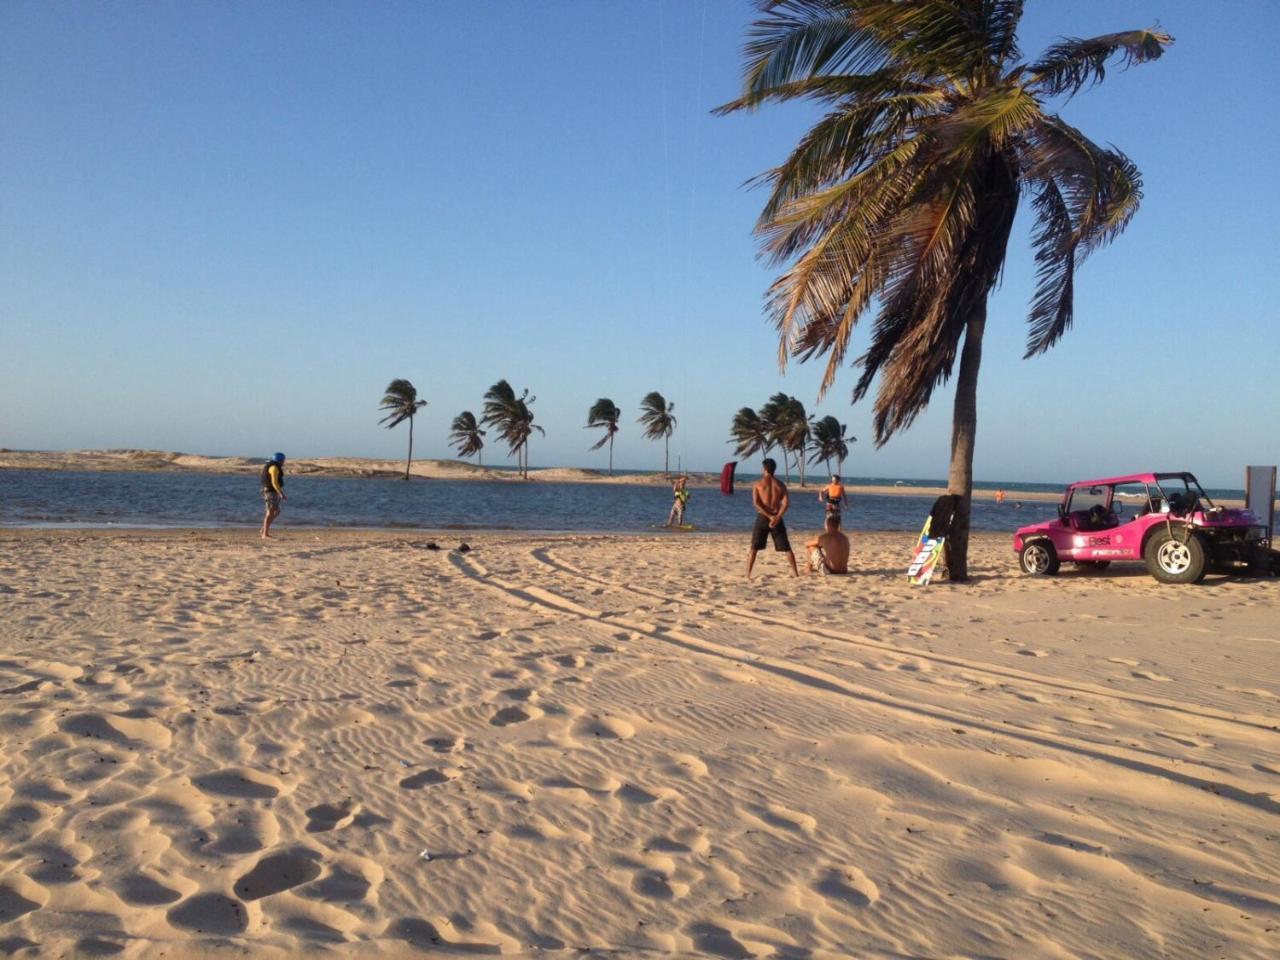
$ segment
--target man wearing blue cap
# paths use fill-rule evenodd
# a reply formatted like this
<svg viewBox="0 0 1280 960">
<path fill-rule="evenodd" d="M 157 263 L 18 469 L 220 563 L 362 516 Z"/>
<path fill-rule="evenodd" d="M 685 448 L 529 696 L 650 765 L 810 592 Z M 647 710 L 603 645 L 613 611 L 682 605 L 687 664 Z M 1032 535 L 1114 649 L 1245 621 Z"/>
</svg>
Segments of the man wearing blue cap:
<svg viewBox="0 0 1280 960">
<path fill-rule="evenodd" d="M 285 455 L 278 451 L 260 470 L 260 483 L 265 510 L 261 534 L 261 538 L 270 538 L 270 526 L 280 512 L 280 503 L 288 498 L 283 491 L 283 470 Z"/>
</svg>

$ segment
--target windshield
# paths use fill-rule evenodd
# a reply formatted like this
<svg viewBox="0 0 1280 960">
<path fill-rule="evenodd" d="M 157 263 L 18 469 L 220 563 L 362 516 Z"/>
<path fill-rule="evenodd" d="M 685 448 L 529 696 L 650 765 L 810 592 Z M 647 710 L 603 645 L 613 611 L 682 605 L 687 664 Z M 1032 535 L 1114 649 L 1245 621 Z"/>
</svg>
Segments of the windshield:
<svg viewBox="0 0 1280 960">
<path fill-rule="evenodd" d="M 1193 504 L 1198 502 L 1202 509 L 1212 509 L 1214 504 L 1192 474 L 1156 474 L 1157 484 L 1177 512 L 1184 512 Z M 1177 509 L 1181 505 L 1181 510 Z"/>
</svg>

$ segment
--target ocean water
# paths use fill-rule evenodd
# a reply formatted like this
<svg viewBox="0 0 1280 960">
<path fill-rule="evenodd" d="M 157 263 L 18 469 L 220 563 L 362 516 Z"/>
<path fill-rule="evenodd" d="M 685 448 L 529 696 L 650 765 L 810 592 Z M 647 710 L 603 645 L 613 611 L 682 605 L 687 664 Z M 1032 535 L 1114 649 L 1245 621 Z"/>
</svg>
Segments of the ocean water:
<svg viewBox="0 0 1280 960">
<path fill-rule="evenodd" d="M 279 526 L 327 526 L 442 530 L 493 529 L 552 531 L 641 532 L 665 523 L 671 502 L 670 490 L 662 487 L 596 483 L 419 480 L 290 476 Z M 256 475 L 0 470 L 0 526 L 113 526 L 124 527 L 255 526 L 261 523 L 262 505 Z M 854 494 L 845 515 L 846 529 L 917 532 L 933 501 L 931 496 L 883 496 Z M 685 520 L 701 531 L 748 531 L 754 519 L 749 483 L 740 483 L 735 496 L 722 496 L 717 489 L 694 488 Z M 1010 533 L 1020 526 L 1055 515 L 1054 504 L 1032 501 L 1016 507 L 1016 485 L 1009 484 L 1009 500 L 998 506 L 985 497 L 974 502 L 973 528 Z M 788 527 L 799 530 L 818 530 L 824 517 L 815 486 L 801 488 L 793 482 Z"/>
</svg>

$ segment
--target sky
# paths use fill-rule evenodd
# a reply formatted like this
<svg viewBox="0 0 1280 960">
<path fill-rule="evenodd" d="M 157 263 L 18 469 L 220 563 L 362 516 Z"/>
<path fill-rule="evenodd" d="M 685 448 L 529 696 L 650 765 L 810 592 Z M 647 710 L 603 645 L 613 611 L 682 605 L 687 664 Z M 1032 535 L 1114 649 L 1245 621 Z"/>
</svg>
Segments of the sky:
<svg viewBox="0 0 1280 960">
<path fill-rule="evenodd" d="M 949 458 L 952 389 L 939 388 L 926 415 L 879 450 L 872 443 L 870 399 L 851 407 L 852 369 L 817 403 L 821 362 L 777 368 L 777 336 L 762 316 L 763 294 L 776 273 L 758 258 L 752 230 L 765 196 L 745 182 L 781 161 L 818 113 L 803 103 L 716 118 L 710 111 L 740 92 L 743 39 L 756 10 L 746 0 L 163 4 L 6 1 L 0 17 L 0 447 L 23 449 L 152 448 L 211 454 L 403 457 L 407 431 L 379 428 L 378 402 L 391 378 L 409 378 L 428 402 L 415 427 L 415 457 L 448 457 L 448 423 L 501 377 L 536 396 L 531 465 L 605 466 L 585 413 L 597 397 L 611 397 L 625 412 L 614 458 L 619 468 L 661 468 L 662 443 L 644 440 L 635 422 L 641 397 L 656 389 L 676 404 L 671 465 L 714 470 L 732 456 L 727 429 L 735 411 L 783 390 L 858 436 L 844 473 L 881 478 L 944 478 Z M 1244 464 L 1280 461 L 1280 366 L 1276 361 L 1280 140 L 1273 4 L 1248 0 L 1029 1 L 1019 38 L 1028 57 L 1063 35 L 1089 36 L 1158 23 L 1178 40 L 1162 60 L 1120 72 L 1055 109 L 1098 142 L 1120 146 L 1144 172 L 1144 204 L 1126 233 L 1078 272 L 1075 326 L 1048 355 L 1022 360 L 1033 273 L 1025 206 L 1015 225 L 1002 286 L 991 299 L 979 388 L 976 479 L 1053 482 L 1145 470 L 1192 469 L 1207 485 L 1241 487 Z M 491 442 L 484 460 L 503 464 L 507 452 Z M 849 356 L 867 343 L 866 322 Z"/>
</svg>

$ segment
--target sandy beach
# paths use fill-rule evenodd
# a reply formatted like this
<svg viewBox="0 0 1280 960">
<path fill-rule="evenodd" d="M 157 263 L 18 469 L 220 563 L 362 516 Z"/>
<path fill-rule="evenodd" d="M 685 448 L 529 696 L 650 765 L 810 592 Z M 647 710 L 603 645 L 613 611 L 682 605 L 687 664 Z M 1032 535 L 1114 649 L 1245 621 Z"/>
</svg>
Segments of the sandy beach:
<svg viewBox="0 0 1280 960">
<path fill-rule="evenodd" d="M 977 538 L 969 586 L 909 587 L 901 534 L 857 537 L 852 578 L 788 580 L 778 556 L 762 555 L 755 584 L 743 580 L 744 538 L 473 536 L 466 554 L 444 537 L 288 529 L 265 545 L 247 531 L 83 532 L 3 531 L 0 547 L 0 949 L 15 956 L 390 956 L 452 954 L 765 957 L 1271 957 L 1280 937 L 1280 752 L 1276 582 L 1210 579 L 1198 588 L 1162 587 L 1138 569 L 1034 579 L 1019 576 L 1005 537 Z"/>
</svg>

